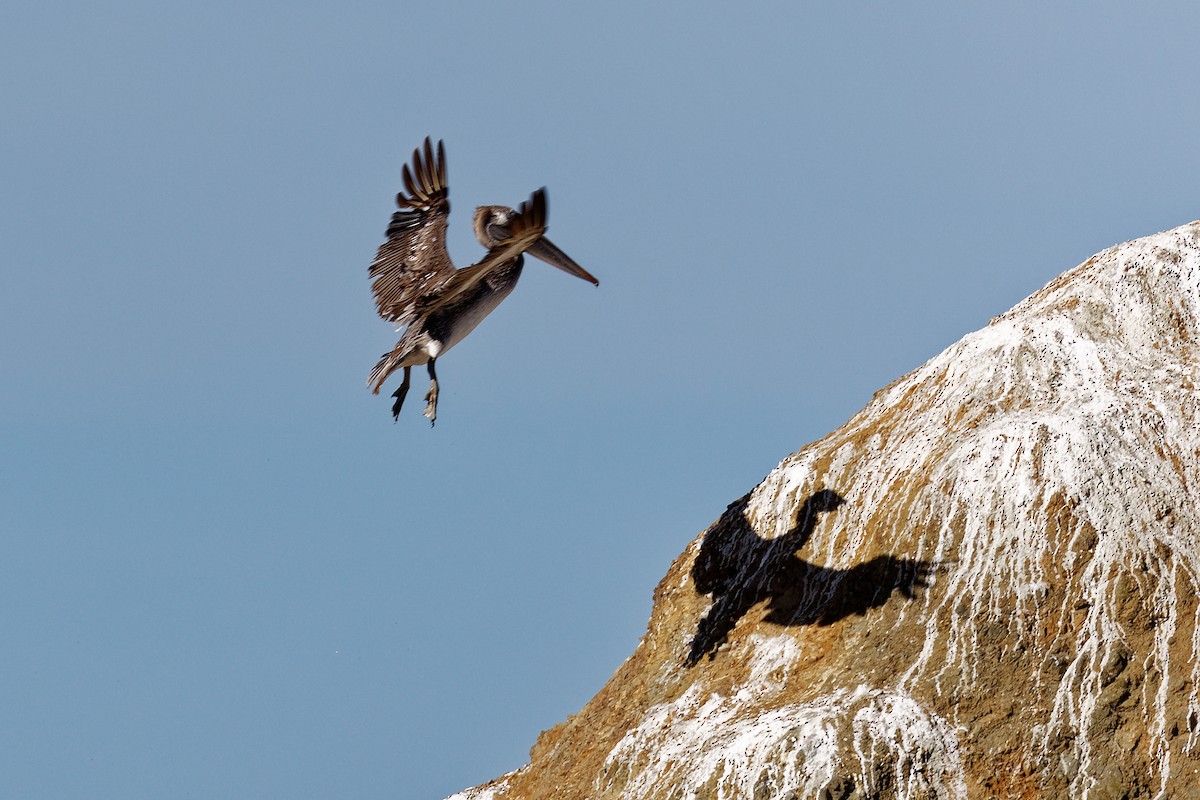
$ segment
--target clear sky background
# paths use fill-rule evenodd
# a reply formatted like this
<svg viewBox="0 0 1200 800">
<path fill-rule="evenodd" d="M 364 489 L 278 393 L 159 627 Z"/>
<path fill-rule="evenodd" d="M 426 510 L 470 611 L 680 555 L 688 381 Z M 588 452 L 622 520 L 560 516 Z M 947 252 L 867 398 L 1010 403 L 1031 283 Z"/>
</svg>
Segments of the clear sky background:
<svg viewBox="0 0 1200 800">
<path fill-rule="evenodd" d="M 137 1 L 117 3 L 8 3 L 0 15 L 0 796 L 14 798 L 439 798 L 522 765 L 537 734 L 581 708 L 631 651 L 645 629 L 653 586 L 685 544 L 788 454 L 844 422 L 879 389 L 1103 247 L 1200 218 L 1199 8 L 1193 3 L 750 3 L 735 12 L 729 3 L 273 3 Z M 420 417 L 423 371 L 397 425 L 364 380 L 397 335 L 374 315 L 367 274 L 412 148 L 428 134 L 446 141 L 452 202 L 450 253 L 465 267 L 481 254 L 468 224 L 476 204 L 514 204 L 548 185 L 552 239 L 602 281 L 599 289 L 532 261 L 515 293 L 438 367 L 443 390 L 437 428 Z"/>
</svg>

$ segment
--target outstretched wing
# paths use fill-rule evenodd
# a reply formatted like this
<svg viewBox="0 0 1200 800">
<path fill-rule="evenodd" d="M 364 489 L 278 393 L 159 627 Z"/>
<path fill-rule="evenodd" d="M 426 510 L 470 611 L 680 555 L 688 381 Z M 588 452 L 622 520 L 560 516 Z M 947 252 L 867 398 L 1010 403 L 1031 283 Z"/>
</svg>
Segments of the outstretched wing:
<svg viewBox="0 0 1200 800">
<path fill-rule="evenodd" d="M 377 311 L 386 320 L 403 324 L 410 322 L 421 299 L 437 292 L 456 272 L 446 249 L 446 228 L 449 210 L 444 144 L 439 140 L 435 156 L 430 139 L 426 136 L 423 155 L 420 149 L 414 149 L 411 172 L 407 163 L 403 168 L 403 178 L 408 197 L 402 192 L 397 195 L 397 204 L 401 210 L 394 213 L 386 232 L 387 239 L 379 249 L 369 270 Z"/>
<path fill-rule="evenodd" d="M 507 237 L 491 249 L 478 264 L 456 271 L 445 285 L 439 303 L 453 304 L 457 298 L 470 293 L 481 281 L 498 268 L 512 262 L 543 236 L 547 223 L 546 191 L 544 187 L 533 192 L 529 200 L 522 203 L 515 215 L 509 219 Z"/>
</svg>

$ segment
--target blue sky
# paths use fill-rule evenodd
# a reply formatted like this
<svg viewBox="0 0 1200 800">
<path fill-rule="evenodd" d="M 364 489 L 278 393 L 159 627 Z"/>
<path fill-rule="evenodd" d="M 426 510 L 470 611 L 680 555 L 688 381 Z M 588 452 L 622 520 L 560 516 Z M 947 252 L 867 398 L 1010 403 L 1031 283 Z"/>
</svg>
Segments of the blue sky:
<svg viewBox="0 0 1200 800">
<path fill-rule="evenodd" d="M 9 797 L 440 797 L 521 765 L 537 734 L 579 709 L 634 647 L 645 627 L 653 586 L 685 544 L 786 455 L 845 421 L 877 390 L 1103 247 L 1200 218 L 1197 10 L 1193 3 L 819 4 L 576 4 L 131 2 L 111 6 L 50 2 L 0 10 L 0 225 L 5 289 L 0 294 L 0 710 L 0 794 Z M 373 312 L 367 277 L 410 151 L 427 135 L 446 140 L 452 201 L 450 252 L 464 266 L 482 253 L 469 232 L 472 207 L 515 203 L 548 185 L 552 239 L 602 281 L 599 289 L 532 262 L 513 296 L 438 365 L 443 390 L 436 429 L 420 418 L 419 380 L 397 425 L 364 380 L 396 336 Z"/>
</svg>

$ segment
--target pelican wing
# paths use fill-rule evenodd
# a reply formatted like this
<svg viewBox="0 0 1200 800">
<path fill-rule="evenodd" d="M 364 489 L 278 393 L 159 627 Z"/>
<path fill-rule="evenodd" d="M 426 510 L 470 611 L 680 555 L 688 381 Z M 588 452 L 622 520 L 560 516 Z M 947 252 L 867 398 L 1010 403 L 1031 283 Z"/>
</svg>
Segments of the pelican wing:
<svg viewBox="0 0 1200 800">
<path fill-rule="evenodd" d="M 403 324 L 410 323 L 421 300 L 437 293 L 456 272 L 446 249 L 446 228 L 449 210 L 446 164 L 443 143 L 439 140 L 435 156 L 430 139 L 426 136 L 423 155 L 420 149 L 414 150 L 411 171 L 406 163 L 403 168 L 403 180 L 408 194 L 399 193 L 396 200 L 400 210 L 394 213 L 386 232 L 387 240 L 381 245 L 369 270 L 377 311 L 386 320 Z"/>
<path fill-rule="evenodd" d="M 513 261 L 542 237 L 546 229 L 547 214 L 546 191 L 542 188 L 534 191 L 529 200 L 522 203 L 517 212 L 508 222 L 509 234 L 505 239 L 491 249 L 481 261 L 475 265 L 456 271 L 444 286 L 444 291 L 438 298 L 438 303 L 454 304 L 457 299 L 471 293 L 479 283 L 498 268 Z"/>
</svg>

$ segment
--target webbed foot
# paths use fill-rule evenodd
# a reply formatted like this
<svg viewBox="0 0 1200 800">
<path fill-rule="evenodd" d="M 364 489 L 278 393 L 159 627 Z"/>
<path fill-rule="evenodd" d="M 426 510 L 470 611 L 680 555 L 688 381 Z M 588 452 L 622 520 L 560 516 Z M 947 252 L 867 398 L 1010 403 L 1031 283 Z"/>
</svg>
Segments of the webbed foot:
<svg viewBox="0 0 1200 800">
<path fill-rule="evenodd" d="M 411 368 L 406 367 L 404 373 L 404 378 L 402 384 L 392 395 L 396 399 L 392 407 L 392 411 L 394 422 L 398 420 L 398 416 L 410 385 L 409 381 Z"/>
<path fill-rule="evenodd" d="M 431 422 L 431 427 L 435 426 L 437 413 L 438 387 L 438 382 L 433 380 L 425 397 L 426 403 L 424 414 Z"/>
</svg>

